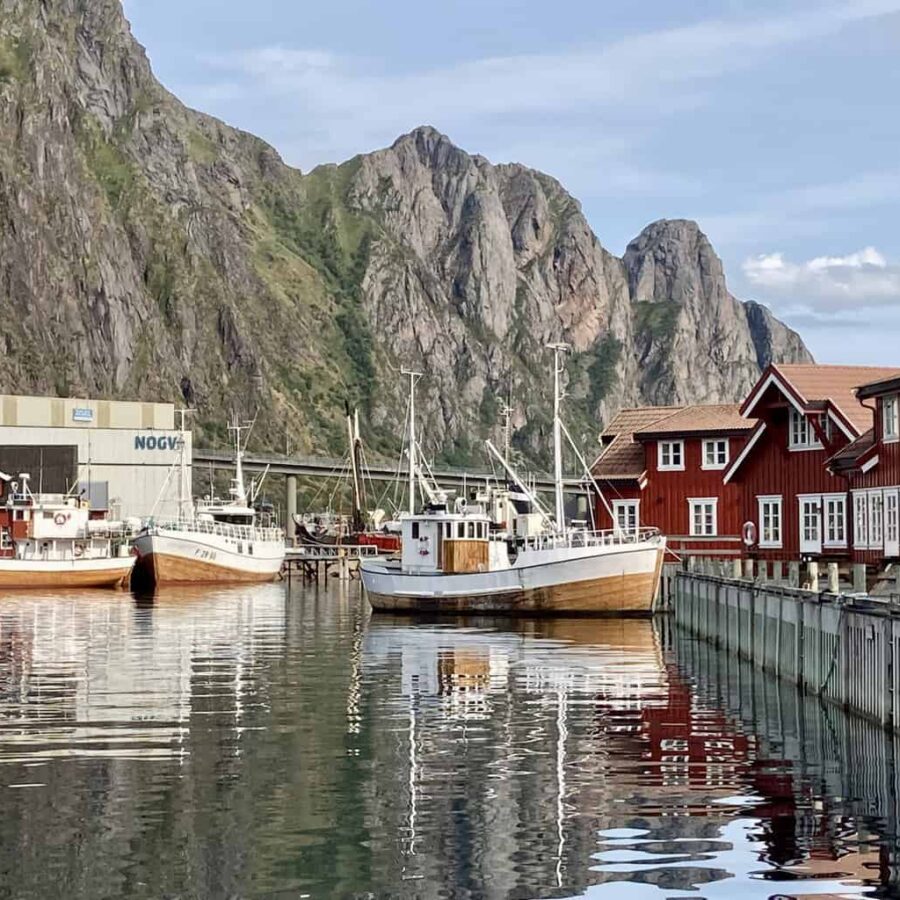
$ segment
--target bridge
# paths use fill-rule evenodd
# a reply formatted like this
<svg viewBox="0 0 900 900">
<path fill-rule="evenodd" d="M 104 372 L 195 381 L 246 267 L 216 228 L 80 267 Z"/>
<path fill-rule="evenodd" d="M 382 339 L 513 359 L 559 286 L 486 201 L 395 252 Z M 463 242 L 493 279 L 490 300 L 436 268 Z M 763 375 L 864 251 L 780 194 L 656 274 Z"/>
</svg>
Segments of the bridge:
<svg viewBox="0 0 900 900">
<path fill-rule="evenodd" d="M 245 470 L 257 472 L 269 469 L 269 473 L 297 477 L 341 477 L 346 475 L 349 465 L 346 459 L 255 454 L 247 453 L 243 461 Z M 461 488 L 465 486 L 474 486 L 496 478 L 496 473 L 444 467 L 432 470 L 435 480 L 443 487 Z M 215 469 L 231 469 L 234 463 L 233 452 L 228 451 L 194 448 L 192 456 L 194 466 L 206 466 Z M 366 476 L 375 481 L 394 481 L 398 476 L 397 466 L 369 462 L 366 466 Z M 553 477 L 545 473 L 528 473 L 522 476 L 539 491 L 552 491 L 554 487 Z M 565 493 L 587 495 L 584 483 L 578 479 L 564 479 Z M 406 468 L 400 471 L 401 480 L 406 478 Z"/>
</svg>

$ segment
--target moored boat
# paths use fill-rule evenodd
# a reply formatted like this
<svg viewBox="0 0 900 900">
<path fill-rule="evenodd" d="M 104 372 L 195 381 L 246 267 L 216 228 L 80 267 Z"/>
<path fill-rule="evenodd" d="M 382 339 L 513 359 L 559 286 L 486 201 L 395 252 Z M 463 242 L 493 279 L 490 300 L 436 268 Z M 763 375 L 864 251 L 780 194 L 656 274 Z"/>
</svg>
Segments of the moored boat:
<svg viewBox="0 0 900 900">
<path fill-rule="evenodd" d="M 134 544 L 138 557 L 136 577 L 154 584 L 217 583 L 243 583 L 272 581 L 280 572 L 285 556 L 284 530 L 276 526 L 270 510 L 253 508 L 254 496 L 249 498 L 244 483 L 242 466 L 243 452 L 241 434 L 243 426 L 233 425 L 236 445 L 235 472 L 228 500 L 220 500 L 211 496 L 194 504 L 184 497 L 186 478 L 182 475 L 181 515 L 170 521 L 148 521 L 135 539 Z"/>
<path fill-rule="evenodd" d="M 564 517 L 561 436 L 564 429 L 559 416 L 562 345 L 555 345 L 554 379 L 555 387 L 554 421 L 555 515 L 548 513 L 489 441 L 487 446 L 543 519 L 545 527 L 538 533 L 521 536 L 499 529 L 481 505 L 469 506 L 462 497 L 451 512 L 444 498 L 433 497 L 420 514 L 414 510 L 414 486 L 417 476 L 414 401 L 410 401 L 410 509 L 402 518 L 402 553 L 398 561 L 362 560 L 360 570 L 369 601 L 374 610 L 435 613 L 482 613 L 520 615 L 650 615 L 657 594 L 666 544 L 665 538 L 653 529 L 614 530 L 603 532 L 567 528 Z M 415 388 L 415 375 L 411 374 L 411 392 Z"/>
<path fill-rule="evenodd" d="M 113 588 L 127 586 L 135 560 L 128 543 L 129 528 L 125 523 L 110 521 L 106 510 L 91 510 L 85 502 L 72 495 L 33 493 L 29 487 L 29 475 L 21 474 L 17 482 L 0 472 L 0 480 L 9 486 L 6 502 L 0 509 L 0 588 Z"/>
</svg>

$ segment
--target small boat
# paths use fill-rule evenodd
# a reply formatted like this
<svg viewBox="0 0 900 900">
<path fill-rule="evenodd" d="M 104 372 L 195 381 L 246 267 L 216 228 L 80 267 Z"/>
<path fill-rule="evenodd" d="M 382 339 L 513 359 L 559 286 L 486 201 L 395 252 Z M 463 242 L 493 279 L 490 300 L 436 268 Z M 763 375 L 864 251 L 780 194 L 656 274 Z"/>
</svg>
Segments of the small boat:
<svg viewBox="0 0 900 900">
<path fill-rule="evenodd" d="M 649 616 L 658 590 L 666 542 L 656 529 L 594 531 L 565 527 L 562 473 L 562 423 L 559 415 L 561 360 L 565 345 L 554 345 L 554 401 L 555 516 L 551 516 L 489 441 L 486 445 L 544 520 L 545 527 L 541 532 L 520 537 L 498 530 L 482 505 L 471 506 L 460 497 L 452 510 L 432 491 L 423 513 L 414 512 L 415 482 L 420 476 L 416 461 L 414 397 L 410 403 L 410 509 L 401 519 L 402 551 L 398 561 L 363 560 L 359 567 L 369 601 L 375 611 L 442 613 L 480 613 L 522 615 L 560 615 L 575 614 Z M 415 389 L 415 373 L 409 373 L 411 393 Z M 588 470 L 576 446 L 572 447 Z"/>
<path fill-rule="evenodd" d="M 210 496 L 193 504 L 185 495 L 186 476 L 184 454 L 185 443 L 182 439 L 180 515 L 172 521 L 148 521 L 133 542 L 138 558 L 135 574 L 137 579 L 154 584 L 217 583 L 271 582 L 280 572 L 285 556 L 284 531 L 275 525 L 273 511 L 269 508 L 254 508 L 260 484 L 249 497 L 244 484 L 242 464 L 244 449 L 241 435 L 248 427 L 236 424 L 228 427 L 235 433 L 235 473 L 230 490 L 230 499 L 222 500 Z"/>
<path fill-rule="evenodd" d="M 91 510 L 88 504 L 73 495 L 34 493 L 29 489 L 29 474 L 20 474 L 18 482 L 0 472 L 0 481 L 10 486 L 6 502 L 0 509 L 0 588 L 114 588 L 127 586 L 135 561 L 129 546 L 129 527 L 126 523 L 110 521 L 106 510 Z"/>
</svg>

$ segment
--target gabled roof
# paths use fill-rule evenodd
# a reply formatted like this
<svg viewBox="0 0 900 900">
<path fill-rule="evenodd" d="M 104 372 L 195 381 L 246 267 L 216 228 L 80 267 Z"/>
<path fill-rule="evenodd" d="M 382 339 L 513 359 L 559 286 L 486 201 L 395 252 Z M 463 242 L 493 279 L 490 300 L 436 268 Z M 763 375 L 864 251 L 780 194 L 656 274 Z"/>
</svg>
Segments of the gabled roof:
<svg viewBox="0 0 900 900">
<path fill-rule="evenodd" d="M 828 401 L 837 415 L 852 431 L 851 437 L 859 435 L 870 427 L 872 420 L 872 410 L 861 405 L 856 394 L 856 388 L 864 383 L 900 376 L 900 369 L 882 367 L 805 364 L 784 364 L 768 366 L 741 408 L 742 415 L 749 417 L 753 414 L 761 398 L 770 385 L 774 384 L 800 412 L 806 412 L 821 407 L 822 401 Z"/>
<path fill-rule="evenodd" d="M 613 480 L 640 480 L 645 472 L 645 458 L 644 447 L 633 439 L 632 435 L 623 433 L 615 435 L 592 466 L 592 473 L 595 478 L 608 481 Z"/>
<path fill-rule="evenodd" d="M 873 382 L 867 383 L 858 387 L 856 394 L 859 400 L 867 399 L 878 396 L 882 394 L 900 391 L 900 377 L 892 377 Z"/>
<path fill-rule="evenodd" d="M 601 433 L 601 437 L 613 437 L 620 434 L 633 434 L 643 429 L 654 422 L 658 421 L 679 412 L 684 407 L 670 406 L 647 406 L 649 407 L 625 408 L 619 411 Z"/>
<path fill-rule="evenodd" d="M 636 429 L 636 436 L 643 437 L 653 435 L 726 433 L 747 432 L 753 429 L 755 422 L 742 416 L 739 404 L 718 404 L 714 405 L 698 405 L 686 407 L 641 429 Z"/>
</svg>

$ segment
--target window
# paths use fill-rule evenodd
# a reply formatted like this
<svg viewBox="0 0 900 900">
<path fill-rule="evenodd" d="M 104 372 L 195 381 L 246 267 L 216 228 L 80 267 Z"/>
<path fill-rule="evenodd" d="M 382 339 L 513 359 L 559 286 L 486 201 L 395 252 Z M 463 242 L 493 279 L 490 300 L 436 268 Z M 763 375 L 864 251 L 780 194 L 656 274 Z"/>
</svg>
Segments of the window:
<svg viewBox="0 0 900 900">
<path fill-rule="evenodd" d="M 825 520 L 825 544 L 831 546 L 846 546 L 847 542 L 846 531 L 846 495 L 823 496 Z"/>
<path fill-rule="evenodd" d="M 882 405 L 882 421 L 883 439 L 886 441 L 897 441 L 900 437 L 900 422 L 898 422 L 898 396 L 891 396 L 883 398 Z"/>
<path fill-rule="evenodd" d="M 703 440 L 703 459 L 702 468 L 716 470 L 725 468 L 729 461 L 729 442 L 727 439 Z"/>
<path fill-rule="evenodd" d="M 717 498 L 703 499 L 689 499 L 690 520 L 689 524 L 691 536 L 717 536 Z"/>
<path fill-rule="evenodd" d="M 420 527 L 419 522 L 413 522 L 411 525 L 411 536 L 414 540 L 419 538 L 419 531 Z"/>
<path fill-rule="evenodd" d="M 468 522 L 468 539 L 475 539 L 475 522 Z"/>
<path fill-rule="evenodd" d="M 777 548 L 782 546 L 782 496 L 758 497 L 759 513 L 759 546 L 764 547 Z"/>
<path fill-rule="evenodd" d="M 12 549 L 12 543 L 9 528 L 7 527 L 0 527 L 0 551 L 7 551 Z"/>
<path fill-rule="evenodd" d="M 634 534 L 638 531 L 639 515 L 639 501 L 635 500 L 618 500 L 613 502 L 613 509 L 616 530 L 626 534 Z"/>
<path fill-rule="evenodd" d="M 868 500 L 869 524 L 868 536 L 869 548 L 874 549 L 882 548 L 883 540 L 883 496 L 881 492 L 870 492 Z"/>
<path fill-rule="evenodd" d="M 465 522 L 459 522 L 457 526 L 457 536 L 460 540 L 465 538 Z"/>
<path fill-rule="evenodd" d="M 680 441 L 661 441 L 658 445 L 658 470 L 684 470 L 684 442 Z"/>
<path fill-rule="evenodd" d="M 898 491 L 896 489 L 885 492 L 885 537 L 886 549 L 890 546 L 896 553 L 897 546 L 900 541 L 900 517 L 898 517 Z M 0 548 L 2 548 L 2 535 L 0 535 Z"/>
<path fill-rule="evenodd" d="M 791 408 L 789 427 L 789 449 L 795 450 L 810 449 L 818 449 L 822 446 L 809 419 L 803 414 Z"/>
<path fill-rule="evenodd" d="M 868 549 L 868 519 L 867 496 L 865 493 L 854 493 L 854 547 L 858 549 Z"/>
</svg>

